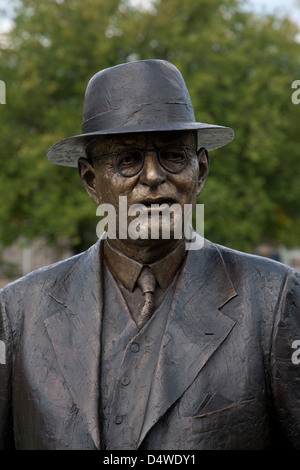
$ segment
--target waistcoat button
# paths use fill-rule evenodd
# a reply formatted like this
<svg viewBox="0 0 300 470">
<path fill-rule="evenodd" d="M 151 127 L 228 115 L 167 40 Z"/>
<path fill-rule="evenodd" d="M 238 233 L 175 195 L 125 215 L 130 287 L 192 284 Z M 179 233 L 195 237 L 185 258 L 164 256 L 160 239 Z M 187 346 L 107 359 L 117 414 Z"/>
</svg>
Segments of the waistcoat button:
<svg viewBox="0 0 300 470">
<path fill-rule="evenodd" d="M 114 422 L 117 424 L 121 424 L 123 420 L 123 417 L 119 415 L 117 415 L 116 417 L 115 415 Z"/>
<path fill-rule="evenodd" d="M 134 352 L 138 352 L 140 348 L 138 344 L 136 343 L 132 343 L 130 347 L 131 351 Z"/>
<path fill-rule="evenodd" d="M 122 385 L 126 386 L 127 385 L 130 383 L 130 379 L 128 377 L 124 376 L 121 380 Z"/>
</svg>

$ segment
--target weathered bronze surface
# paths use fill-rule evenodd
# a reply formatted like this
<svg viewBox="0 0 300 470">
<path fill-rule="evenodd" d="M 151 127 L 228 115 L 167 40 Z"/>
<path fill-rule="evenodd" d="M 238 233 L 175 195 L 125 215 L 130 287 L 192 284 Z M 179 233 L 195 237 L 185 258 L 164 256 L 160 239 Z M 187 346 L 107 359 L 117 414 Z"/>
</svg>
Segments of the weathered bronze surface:
<svg viewBox="0 0 300 470">
<path fill-rule="evenodd" d="M 293 342 L 300 339 L 300 292 L 299 275 L 292 268 L 270 260 L 238 252 L 205 240 L 202 249 L 186 251 L 184 237 L 176 239 L 172 224 L 169 238 L 145 239 L 117 238 L 102 238 L 86 252 L 28 275 L 0 290 L 0 449 L 204 450 L 300 448 L 300 410 L 299 365 L 292 360 Z M 163 61 L 137 61 L 101 71 L 92 78 L 87 88 L 82 135 L 63 140 L 49 149 L 48 158 L 55 164 L 78 167 L 81 180 L 95 204 L 110 204 L 118 209 L 121 196 L 127 196 L 128 206 L 139 203 L 149 206 L 156 203 L 178 204 L 183 210 L 185 204 L 195 205 L 209 172 L 208 151 L 226 144 L 234 137 L 231 128 L 196 122 L 187 89 L 181 75 L 173 65 Z M 172 159 L 162 150 L 166 145 L 179 148 L 180 159 Z"/>
</svg>

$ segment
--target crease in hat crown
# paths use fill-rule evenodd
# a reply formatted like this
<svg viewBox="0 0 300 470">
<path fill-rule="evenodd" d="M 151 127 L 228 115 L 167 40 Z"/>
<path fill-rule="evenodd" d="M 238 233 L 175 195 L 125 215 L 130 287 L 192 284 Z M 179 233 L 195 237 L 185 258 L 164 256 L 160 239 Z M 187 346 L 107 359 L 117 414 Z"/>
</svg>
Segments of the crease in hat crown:
<svg viewBox="0 0 300 470">
<path fill-rule="evenodd" d="M 138 132 L 194 130 L 198 132 L 198 146 L 212 150 L 227 144 L 233 139 L 233 130 L 228 127 L 204 123 L 196 121 L 194 111 L 186 84 L 179 70 L 172 64 L 163 60 L 141 60 L 118 65 L 97 72 L 89 81 L 85 92 L 82 130 L 82 134 L 67 138 L 59 142 L 50 148 L 47 153 L 48 160 L 56 164 L 67 166 L 77 166 L 78 159 L 85 156 L 85 147 L 87 143 L 98 135 L 107 135 Z"/>
</svg>

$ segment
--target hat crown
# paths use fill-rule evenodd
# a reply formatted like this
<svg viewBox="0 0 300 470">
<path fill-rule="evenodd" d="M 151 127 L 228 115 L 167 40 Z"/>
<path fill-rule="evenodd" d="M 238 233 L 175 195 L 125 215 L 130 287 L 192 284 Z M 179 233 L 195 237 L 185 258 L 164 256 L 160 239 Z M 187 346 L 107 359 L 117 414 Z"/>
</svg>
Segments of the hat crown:
<svg viewBox="0 0 300 470">
<path fill-rule="evenodd" d="M 95 74 L 89 82 L 86 90 L 82 129 L 85 133 L 108 129 L 133 128 L 157 128 L 158 124 L 164 125 L 170 123 L 195 122 L 195 116 L 189 93 L 182 75 L 174 65 L 164 60 L 143 60 L 118 65 L 101 71 Z"/>
</svg>

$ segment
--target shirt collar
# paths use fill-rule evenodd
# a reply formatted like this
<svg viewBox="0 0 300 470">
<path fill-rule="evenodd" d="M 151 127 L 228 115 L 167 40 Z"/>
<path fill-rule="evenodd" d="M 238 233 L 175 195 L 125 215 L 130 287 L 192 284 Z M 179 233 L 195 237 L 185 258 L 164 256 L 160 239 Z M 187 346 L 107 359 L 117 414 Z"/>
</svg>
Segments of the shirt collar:
<svg viewBox="0 0 300 470">
<path fill-rule="evenodd" d="M 104 249 L 104 254 L 107 265 L 115 278 L 123 284 L 125 288 L 132 292 L 139 276 L 144 265 L 128 257 L 116 249 L 111 247 L 107 240 L 105 240 Z M 172 281 L 175 275 L 182 263 L 185 256 L 185 241 L 183 240 L 173 251 L 163 258 L 154 263 L 147 264 L 157 281 L 162 290 L 166 289 Z"/>
</svg>

